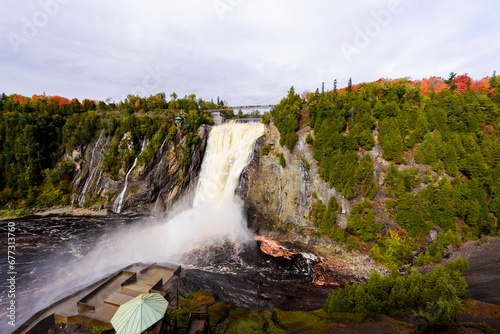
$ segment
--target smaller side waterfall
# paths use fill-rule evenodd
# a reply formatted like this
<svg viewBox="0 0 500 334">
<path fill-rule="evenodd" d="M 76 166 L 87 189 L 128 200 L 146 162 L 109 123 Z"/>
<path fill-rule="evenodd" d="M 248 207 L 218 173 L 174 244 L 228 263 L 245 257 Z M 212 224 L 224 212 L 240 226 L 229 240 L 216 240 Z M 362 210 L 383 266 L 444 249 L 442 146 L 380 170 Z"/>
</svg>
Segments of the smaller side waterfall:
<svg viewBox="0 0 500 334">
<path fill-rule="evenodd" d="M 122 191 L 116 199 L 113 205 L 113 211 L 120 214 L 123 206 L 123 200 L 127 190 L 128 184 L 128 177 L 135 167 L 137 163 L 137 158 L 139 157 L 136 157 L 134 161 L 132 166 L 127 173 L 125 179 L 124 187 Z M 141 154 L 147 144 L 147 142 L 145 138 L 142 144 L 141 150 Z"/>
<path fill-rule="evenodd" d="M 80 196 L 78 202 L 79 205 L 82 206 L 85 204 L 86 198 L 86 194 L 93 181 L 98 169 L 99 165 L 99 160 L 97 163 L 95 167 L 94 166 L 94 160 L 95 152 L 98 147 L 101 140 L 104 129 L 103 129 L 100 134 L 92 151 L 90 164 L 89 167 L 89 172 Z M 97 186 L 99 180 L 96 185 Z"/>
</svg>

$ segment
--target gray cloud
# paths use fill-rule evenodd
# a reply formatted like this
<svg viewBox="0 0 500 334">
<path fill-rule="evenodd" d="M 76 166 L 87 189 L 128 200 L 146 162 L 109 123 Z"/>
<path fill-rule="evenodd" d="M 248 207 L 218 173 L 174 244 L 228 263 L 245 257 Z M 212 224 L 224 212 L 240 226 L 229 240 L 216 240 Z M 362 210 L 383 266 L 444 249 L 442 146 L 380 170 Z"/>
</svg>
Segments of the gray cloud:
<svg viewBox="0 0 500 334">
<path fill-rule="evenodd" d="M 445 0 L 440 2 L 401 0 L 397 10 L 391 11 L 393 0 L 359 1 L 354 2 L 281 0 L 272 1 L 254 0 L 190 0 L 110 1 L 41 0 L 1 3 L 0 10 L 4 13 L 0 19 L 1 89 L 8 94 L 19 93 L 27 96 L 44 92 L 55 95 L 103 100 L 111 96 L 116 102 L 131 93 L 152 94 L 163 91 L 169 95 L 174 91 L 181 96 L 192 93 L 209 100 L 219 96 L 234 105 L 278 102 L 292 84 L 299 91 L 317 89 L 323 81 L 330 90 L 336 77 L 342 87 L 351 76 L 354 82 L 371 81 L 383 77 L 411 76 L 416 79 L 433 75 L 444 76 L 453 71 L 480 78 L 491 74 L 498 64 L 500 45 L 495 43 L 500 24 L 495 15 L 500 10 L 500 4 L 494 0 L 466 1 Z M 348 45 L 356 50 L 348 58 L 341 45 Z"/>
</svg>

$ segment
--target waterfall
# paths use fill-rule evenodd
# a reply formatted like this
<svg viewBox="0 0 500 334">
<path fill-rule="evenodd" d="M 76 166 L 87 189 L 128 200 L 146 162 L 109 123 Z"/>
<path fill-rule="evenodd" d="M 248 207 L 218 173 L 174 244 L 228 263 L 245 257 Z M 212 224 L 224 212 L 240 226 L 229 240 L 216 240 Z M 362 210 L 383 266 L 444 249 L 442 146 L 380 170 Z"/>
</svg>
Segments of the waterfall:
<svg viewBox="0 0 500 334">
<path fill-rule="evenodd" d="M 227 252 L 226 257 L 238 256 L 237 252 L 244 243 L 253 241 L 252 235 L 247 226 L 242 202 L 235 194 L 241 173 L 251 158 L 255 141 L 264 134 L 264 125 L 255 124 L 229 124 L 213 127 L 209 135 L 207 146 L 192 204 L 181 201 L 168 212 L 168 217 L 128 227 L 105 238 L 95 246 L 93 254 L 89 254 L 86 258 L 92 267 L 122 266 L 134 262 L 166 262 L 183 264 L 194 263 L 197 259 L 191 256 L 193 251 L 210 262 L 210 253 L 213 246 L 222 245 L 229 241 L 235 251 Z M 120 197 L 115 202 L 119 209 Z"/>
<path fill-rule="evenodd" d="M 59 294 L 78 285 L 85 284 L 126 265 L 136 262 L 174 263 L 184 265 L 199 265 L 208 270 L 210 265 L 217 266 L 216 258 L 222 256 L 229 263 L 237 263 L 242 260 L 238 256 L 242 245 L 254 242 L 252 235 L 247 226 L 242 201 L 234 195 L 242 171 L 252 157 L 253 146 L 258 138 L 264 134 L 264 126 L 260 124 L 225 124 L 214 128 L 210 132 L 201 172 L 195 192 L 195 199 L 193 203 L 179 202 L 176 209 L 171 209 L 169 218 L 144 220 L 103 234 L 98 240 L 92 243 L 90 251 L 78 259 L 50 269 L 53 277 L 42 290 L 37 290 L 38 298 L 42 295 L 51 296 Z M 115 202 L 117 212 L 121 207 L 133 166 L 127 173 L 124 189 Z M 229 270 L 225 266 L 220 270 Z M 143 141 L 143 148 L 147 145 Z"/>
<path fill-rule="evenodd" d="M 129 170 L 126 174 L 125 179 L 124 187 L 122 191 L 116 199 L 113 205 L 113 211 L 120 214 L 123 206 L 123 201 L 128 185 L 128 178 L 130 174 L 135 167 L 137 163 L 138 155 L 134 160 L 132 167 Z M 144 149 L 147 143 L 146 139 L 144 139 L 141 149 L 141 154 Z"/>
<path fill-rule="evenodd" d="M 231 123 L 226 123 L 223 125 L 214 127 L 210 133 L 204 160 L 201 171 L 199 180 L 194 199 L 194 207 L 199 206 L 204 203 L 208 203 L 217 206 L 232 199 L 236 190 L 241 173 L 251 158 L 251 154 L 253 150 L 253 145 L 256 139 L 263 135 L 264 131 L 264 124 L 256 123 L 251 124 Z"/>
<path fill-rule="evenodd" d="M 98 162 L 94 169 L 94 165 L 93 167 L 95 151 L 99 144 L 100 140 L 101 140 L 104 129 L 103 129 L 100 134 L 92 151 L 90 164 L 89 167 L 89 173 L 86 180 L 80 197 L 78 203 L 81 206 L 83 206 L 86 200 L 86 193 L 94 177 L 99 166 Z M 96 185 L 97 186 L 98 182 Z"/>
</svg>

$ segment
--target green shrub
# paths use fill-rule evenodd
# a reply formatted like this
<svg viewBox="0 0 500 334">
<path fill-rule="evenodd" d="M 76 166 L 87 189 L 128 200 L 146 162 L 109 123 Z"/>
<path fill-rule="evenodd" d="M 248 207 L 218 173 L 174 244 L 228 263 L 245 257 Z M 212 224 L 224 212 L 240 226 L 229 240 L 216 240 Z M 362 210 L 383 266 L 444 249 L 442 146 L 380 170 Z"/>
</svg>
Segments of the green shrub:
<svg viewBox="0 0 500 334">
<path fill-rule="evenodd" d="M 484 333 L 489 334 L 495 334 L 496 332 L 496 330 L 494 329 L 485 322 L 484 321 L 479 323 L 478 328 L 484 332 Z"/>
<path fill-rule="evenodd" d="M 263 147 L 262 154 L 263 156 L 267 156 L 269 153 L 269 148 L 270 147 L 267 146 Z"/>
<path fill-rule="evenodd" d="M 286 161 L 283 155 L 284 154 L 280 154 L 280 158 L 279 162 L 282 168 L 285 168 L 286 164 Z"/>
<path fill-rule="evenodd" d="M 358 246 L 358 245 L 354 237 L 353 236 L 349 236 L 347 239 L 346 250 L 347 248 L 350 252 L 351 251 Z"/>
<path fill-rule="evenodd" d="M 347 241 L 345 230 L 341 227 L 336 227 L 331 233 L 330 231 L 329 237 L 333 240 L 337 242 L 343 243 Z"/>
<path fill-rule="evenodd" d="M 377 272 L 373 272 L 365 285 L 354 284 L 331 292 L 327 299 L 324 309 L 326 313 L 339 312 L 360 313 L 368 317 L 375 317 L 380 314 L 395 315 L 401 316 L 406 310 L 411 310 L 419 316 L 422 328 L 433 327 L 449 327 L 456 324 L 456 319 L 461 309 L 463 299 L 469 297 L 465 280 L 463 275 L 468 268 L 467 260 L 459 259 L 444 266 L 437 265 L 434 270 L 423 275 L 415 272 L 406 277 L 397 275 L 381 277 Z"/>
<path fill-rule="evenodd" d="M 311 135 L 312 134 L 308 134 L 306 138 L 306 143 L 308 144 L 312 144 L 314 140 L 313 139 Z"/>
<path fill-rule="evenodd" d="M 440 233 L 435 241 L 429 245 L 425 253 L 421 253 L 417 258 L 413 264 L 418 267 L 423 266 L 431 262 L 438 263 L 442 262 L 442 255 L 448 246 L 453 244 L 459 246 L 462 244 L 462 239 L 459 235 L 449 230 L 445 233 Z"/>
<path fill-rule="evenodd" d="M 306 170 L 310 170 L 310 164 L 308 160 L 306 159 L 304 163 Z"/>
</svg>

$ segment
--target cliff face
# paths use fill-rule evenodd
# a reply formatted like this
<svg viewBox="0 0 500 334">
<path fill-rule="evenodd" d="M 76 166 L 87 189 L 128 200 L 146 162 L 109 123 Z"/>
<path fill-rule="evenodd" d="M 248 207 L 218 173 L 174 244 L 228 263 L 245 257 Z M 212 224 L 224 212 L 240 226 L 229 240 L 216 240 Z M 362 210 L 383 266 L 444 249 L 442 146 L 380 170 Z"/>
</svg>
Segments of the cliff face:
<svg viewBox="0 0 500 334">
<path fill-rule="evenodd" d="M 241 181 L 237 193 L 245 202 L 245 207 L 248 217 L 248 224 L 257 234 L 275 237 L 284 234 L 291 234 L 307 243 L 314 244 L 323 243 L 323 239 L 311 237 L 312 225 L 309 214 L 314 204 L 320 199 L 326 204 L 333 195 L 341 207 L 349 207 L 349 201 L 320 178 L 318 168 L 314 161 L 312 148 L 305 143 L 305 139 L 310 131 L 307 127 L 299 132 L 299 140 L 292 154 L 279 145 L 279 132 L 273 124 L 266 126 L 265 136 L 258 141 L 254 151 L 253 159 L 241 176 Z M 347 224 L 347 214 L 339 214 L 336 223 L 346 228 Z M 280 165 L 280 155 L 284 156 L 286 163 L 285 168 Z M 262 151 L 266 145 L 269 149 L 269 155 L 263 155 Z M 313 198 L 314 193 L 317 199 Z"/>
<path fill-rule="evenodd" d="M 166 143 L 162 149 L 157 152 L 152 160 L 147 161 L 144 165 L 140 166 L 133 171 L 129 185 L 130 191 L 123 206 L 138 213 L 151 213 L 159 215 L 171 208 L 174 203 L 188 192 L 192 187 L 196 186 L 204 155 L 210 127 L 202 126 L 199 130 L 199 136 L 201 140 L 201 144 L 197 147 L 192 144 L 191 151 L 191 163 L 188 167 L 181 169 L 182 148 L 186 145 L 184 137 L 181 141 L 181 144 L 176 146 L 170 143 Z"/>
<path fill-rule="evenodd" d="M 127 185 L 123 198 L 122 213 L 160 214 L 169 209 L 191 186 L 196 184 L 197 179 L 202 163 L 210 127 L 201 126 L 198 133 L 202 143 L 197 146 L 191 145 L 191 164 L 187 167 L 181 168 L 182 155 L 186 145 L 186 137 L 178 138 L 177 143 L 165 140 L 155 153 L 152 158 L 141 163 L 137 163 L 128 176 Z M 103 158 L 110 145 L 110 138 L 105 138 L 102 131 L 83 151 L 73 151 L 64 157 L 76 164 L 76 171 L 71 198 L 73 206 L 88 207 L 95 210 L 102 209 L 112 210 L 115 202 L 125 187 L 125 182 L 127 171 L 120 170 L 117 180 L 113 180 L 108 173 L 102 172 Z M 127 150 L 127 136 L 125 135 L 121 142 Z"/>
<path fill-rule="evenodd" d="M 254 237 L 263 252 L 272 256 L 288 258 L 286 254 L 294 254 L 298 266 L 305 267 L 299 261 L 307 261 L 314 274 L 313 285 L 342 285 L 348 282 L 366 280 L 373 269 L 387 275 L 387 269 L 380 265 L 376 265 L 368 255 L 349 252 L 343 246 L 328 238 L 315 236 L 316 229 L 308 215 L 319 199 L 326 204 L 332 196 L 336 198 L 338 205 L 347 210 L 337 214 L 337 224 L 345 228 L 348 222 L 349 208 L 359 200 L 347 200 L 320 177 L 311 146 L 306 143 L 306 136 L 313 131 L 308 127 L 300 130 L 297 144 L 292 154 L 279 145 L 279 132 L 271 123 L 266 129 L 265 135 L 256 142 L 253 157 L 241 176 L 237 195 L 244 200 L 249 227 L 258 235 Z M 280 154 L 287 160 L 284 168 L 280 165 Z M 262 155 L 264 146 L 269 149 L 269 154 Z M 270 245 L 278 245 L 279 251 L 274 251 Z"/>
</svg>

